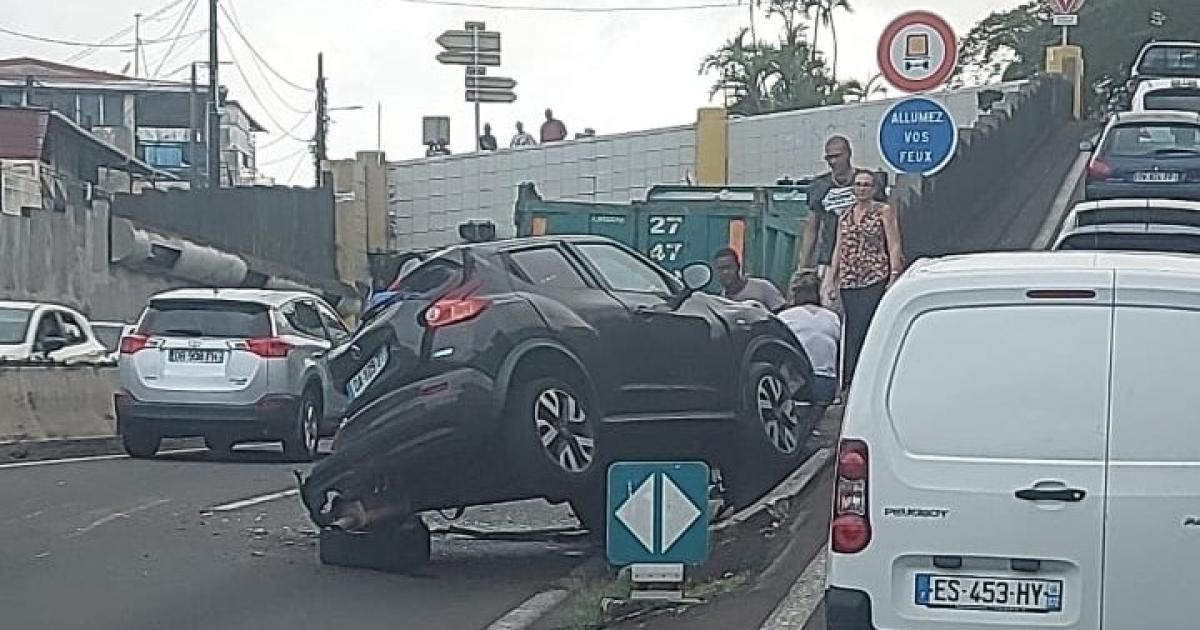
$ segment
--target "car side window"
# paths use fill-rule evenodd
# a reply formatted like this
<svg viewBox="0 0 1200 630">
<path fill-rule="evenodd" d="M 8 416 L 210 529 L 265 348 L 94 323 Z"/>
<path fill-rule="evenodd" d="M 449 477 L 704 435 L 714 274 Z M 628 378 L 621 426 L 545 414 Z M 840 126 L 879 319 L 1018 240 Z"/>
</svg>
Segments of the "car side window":
<svg viewBox="0 0 1200 630">
<path fill-rule="evenodd" d="M 329 339 L 335 343 L 341 343 L 349 338 L 350 334 L 344 322 L 330 309 L 318 303 L 317 310 L 327 332 Z"/>
<path fill-rule="evenodd" d="M 325 331 L 320 317 L 315 307 L 305 302 L 297 302 L 290 305 L 290 310 L 284 310 L 283 314 L 292 328 L 303 335 L 320 339 L 326 339 Z"/>
<path fill-rule="evenodd" d="M 674 289 L 664 275 L 637 258 L 614 246 L 600 243 L 587 243 L 575 245 L 579 250 L 592 264 L 613 290 L 668 295 L 674 293 Z"/>
<path fill-rule="evenodd" d="M 572 289 L 586 288 L 586 283 L 570 262 L 558 249 L 551 247 L 544 247 L 513 252 L 509 254 L 514 273 L 524 281 L 537 286 L 541 286 Z"/>
<path fill-rule="evenodd" d="M 40 316 L 37 326 L 34 342 L 35 348 L 41 344 L 47 339 L 52 338 L 65 338 L 59 321 L 54 312 L 50 311 L 45 311 Z"/>
</svg>

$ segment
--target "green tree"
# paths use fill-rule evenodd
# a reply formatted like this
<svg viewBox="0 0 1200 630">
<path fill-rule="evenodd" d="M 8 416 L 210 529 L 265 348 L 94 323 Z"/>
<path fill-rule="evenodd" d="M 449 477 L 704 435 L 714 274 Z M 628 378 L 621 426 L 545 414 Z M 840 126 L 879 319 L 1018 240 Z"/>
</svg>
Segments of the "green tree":
<svg viewBox="0 0 1200 630">
<path fill-rule="evenodd" d="M 836 24 L 836 13 L 839 9 L 850 13 L 852 9 L 848 0 L 802 0 L 806 14 L 811 15 L 813 23 L 813 40 L 812 47 L 815 56 L 818 49 L 817 42 L 822 29 L 827 28 L 830 32 L 833 44 L 833 51 L 831 57 L 831 76 L 836 82 L 837 74 L 839 45 Z"/>
</svg>

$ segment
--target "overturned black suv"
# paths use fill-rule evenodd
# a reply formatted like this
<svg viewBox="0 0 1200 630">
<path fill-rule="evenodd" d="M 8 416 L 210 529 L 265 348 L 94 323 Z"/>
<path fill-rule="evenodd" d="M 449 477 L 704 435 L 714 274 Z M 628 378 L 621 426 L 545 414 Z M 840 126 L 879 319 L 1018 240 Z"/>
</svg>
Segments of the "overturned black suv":
<svg viewBox="0 0 1200 630">
<path fill-rule="evenodd" d="M 322 560 L 335 563 L 358 547 L 371 562 L 385 562 L 371 543 L 409 539 L 417 560 L 428 555 L 428 533 L 415 514 L 429 510 L 541 497 L 555 502 L 568 501 L 584 526 L 594 532 L 603 527 L 606 469 L 613 460 L 706 460 L 721 470 L 728 501 L 738 507 L 753 502 L 800 464 L 816 415 L 807 399 L 812 370 L 803 348 L 786 326 L 764 309 L 699 292 L 711 282 L 712 270 L 703 262 L 687 266 L 677 278 L 627 246 L 608 239 L 582 236 L 528 238 L 451 247 L 433 256 L 395 283 L 393 299 L 328 359 L 333 380 L 352 400 L 331 454 L 316 465 L 302 484 L 302 499 L 322 533 Z"/>
</svg>

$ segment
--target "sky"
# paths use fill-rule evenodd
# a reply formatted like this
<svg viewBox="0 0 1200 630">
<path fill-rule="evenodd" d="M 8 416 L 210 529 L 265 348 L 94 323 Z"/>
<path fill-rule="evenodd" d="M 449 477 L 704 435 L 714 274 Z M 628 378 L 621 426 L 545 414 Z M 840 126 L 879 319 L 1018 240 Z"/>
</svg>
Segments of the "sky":
<svg viewBox="0 0 1200 630">
<path fill-rule="evenodd" d="M 698 75 L 701 59 L 749 22 L 748 7 L 733 0 L 220 0 L 253 48 L 222 18 L 222 60 L 237 63 L 220 67 L 222 84 L 271 132 L 259 136 L 259 167 L 279 183 L 308 185 L 314 171 L 305 152 L 315 124 L 311 114 L 318 53 L 323 51 L 331 107 L 330 158 L 344 158 L 381 145 L 389 160 L 422 157 L 421 117 L 450 116 L 452 151 L 465 153 L 473 147 L 474 110 L 464 99 L 464 68 L 439 64 L 434 57 L 442 49 L 434 40 L 444 29 L 462 29 L 466 21 L 480 21 L 502 34 L 502 67 L 488 69 L 489 75 L 516 79 L 516 104 L 483 104 L 482 115 L 505 147 L 519 119 L 535 134 L 547 107 L 565 122 L 571 135 L 590 126 L 600 135 L 694 122 L 697 108 L 709 105 L 708 91 L 716 77 Z M 25 0 L 0 0 L 5 28 L 31 35 L 80 43 L 112 42 L 113 47 L 95 48 L 43 43 L 0 33 L 0 58 L 28 56 L 132 75 L 132 33 L 113 40 L 112 36 L 133 25 L 136 12 L 148 16 L 171 6 L 154 20 L 143 19 L 142 40 L 171 40 L 145 46 L 141 76 L 187 80 L 187 63 L 207 59 L 207 38 L 197 32 L 207 27 L 207 0 L 177 0 L 54 0 L 54 11 L 35 11 Z M 851 0 L 853 13 L 838 13 L 839 78 L 866 80 L 877 72 L 876 41 L 889 21 L 910 9 L 931 10 L 947 18 L 960 37 L 989 12 L 1016 7 L 1022 0 Z M 756 23 L 760 39 L 775 35 L 782 27 L 759 14 Z M 622 11 L 630 7 L 715 6 L 675 11 Z M 828 58 L 833 52 L 828 31 L 819 33 L 818 45 Z M 513 7 L 575 7 L 575 11 L 532 11 Z"/>
</svg>

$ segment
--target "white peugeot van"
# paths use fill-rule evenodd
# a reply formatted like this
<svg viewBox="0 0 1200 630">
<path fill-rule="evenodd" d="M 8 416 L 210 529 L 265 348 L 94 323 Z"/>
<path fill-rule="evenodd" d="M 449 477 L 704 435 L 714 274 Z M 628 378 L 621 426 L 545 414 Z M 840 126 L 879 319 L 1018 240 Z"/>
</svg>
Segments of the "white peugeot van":
<svg viewBox="0 0 1200 630">
<path fill-rule="evenodd" d="M 829 630 L 1054 628 L 1183 630 L 1200 627 L 1200 592 L 1189 575 L 1200 563 L 1200 257 L 1183 254 L 1088 252 L 987 253 L 919 262 L 885 295 L 866 340 L 859 371 L 850 391 L 836 465 L 836 486 L 827 562 L 826 625 Z"/>
</svg>

